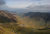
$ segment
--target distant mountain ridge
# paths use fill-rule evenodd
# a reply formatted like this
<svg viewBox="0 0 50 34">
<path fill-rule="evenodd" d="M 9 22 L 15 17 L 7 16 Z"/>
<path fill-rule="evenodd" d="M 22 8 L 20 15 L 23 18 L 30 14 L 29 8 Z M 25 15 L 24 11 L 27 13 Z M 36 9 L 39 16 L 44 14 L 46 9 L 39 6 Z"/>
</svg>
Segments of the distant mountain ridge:
<svg viewBox="0 0 50 34">
<path fill-rule="evenodd" d="M 0 10 L 0 22 L 16 22 L 16 17 L 14 16 L 12 16 L 14 15 L 10 13 L 3 10 Z"/>
<path fill-rule="evenodd" d="M 27 16 L 30 18 L 40 19 L 41 18 L 45 20 L 50 21 L 50 13 L 44 12 L 27 12 L 29 13 L 25 13 L 24 16 L 24 17 Z"/>
</svg>

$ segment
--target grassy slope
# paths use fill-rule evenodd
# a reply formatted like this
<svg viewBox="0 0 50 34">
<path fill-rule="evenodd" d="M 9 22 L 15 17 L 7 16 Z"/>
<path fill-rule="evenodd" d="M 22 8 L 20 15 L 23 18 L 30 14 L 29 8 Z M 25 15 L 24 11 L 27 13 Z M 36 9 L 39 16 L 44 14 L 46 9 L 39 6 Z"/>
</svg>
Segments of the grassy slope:
<svg viewBox="0 0 50 34">
<path fill-rule="evenodd" d="M 4 28 L 0 26 L 0 34 L 14 34 L 16 33 L 12 32 L 6 28 Z"/>
<path fill-rule="evenodd" d="M 19 26 L 22 26 L 22 27 L 29 27 L 29 28 L 31 27 L 31 28 L 39 28 L 40 27 L 40 28 L 43 28 L 44 25 L 44 21 L 42 21 L 42 22 L 41 21 L 36 21 L 34 19 L 30 19 L 30 18 L 20 18 L 20 17 L 18 17 L 18 24 L 19 24 Z M 40 22 L 41 22 L 41 24 L 43 24 L 43 26 L 40 26 Z M 42 23 L 43 22 L 43 23 Z"/>
<path fill-rule="evenodd" d="M 35 30 L 31 28 L 35 28 L 35 26 L 34 25 L 32 25 L 33 24 L 32 21 L 30 21 L 28 18 L 25 19 L 25 18 L 24 19 L 19 17 L 19 16 L 17 16 L 18 23 L 16 24 L 16 23 L 10 23 L 10 24 L 0 24 L 0 34 L 14 34 L 17 33 L 17 34 L 50 34 L 50 30 Z M 27 21 L 28 19 L 29 21 Z M 34 21 L 35 23 L 36 21 Z M 21 24 L 23 24 L 21 25 Z M 17 25 L 18 24 L 18 25 Z M 24 25 L 24 26 L 23 26 Z M 36 27 L 37 27 L 37 26 Z"/>
</svg>

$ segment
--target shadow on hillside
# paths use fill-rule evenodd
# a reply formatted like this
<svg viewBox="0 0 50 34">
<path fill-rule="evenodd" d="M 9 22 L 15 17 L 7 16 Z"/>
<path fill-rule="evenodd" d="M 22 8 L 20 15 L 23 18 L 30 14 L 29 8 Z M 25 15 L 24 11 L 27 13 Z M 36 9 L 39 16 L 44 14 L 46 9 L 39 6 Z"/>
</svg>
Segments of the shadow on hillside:
<svg viewBox="0 0 50 34">
<path fill-rule="evenodd" d="M 50 30 L 34 30 L 33 28 L 29 28 L 21 27 L 16 24 L 4 24 L 0 25 L 1 26 L 4 28 L 8 28 L 7 29 L 18 34 L 50 34 Z"/>
<path fill-rule="evenodd" d="M 16 20 L 12 19 L 10 19 L 6 17 L 0 15 L 0 23 L 5 23 L 14 22 L 18 22 Z"/>
<path fill-rule="evenodd" d="M 42 32 L 35 32 L 34 29 L 30 28 L 20 28 L 15 31 L 22 34 L 50 34 L 50 32 L 45 30 L 46 31 L 41 30 L 43 31 L 39 30 L 37 30 Z"/>
</svg>

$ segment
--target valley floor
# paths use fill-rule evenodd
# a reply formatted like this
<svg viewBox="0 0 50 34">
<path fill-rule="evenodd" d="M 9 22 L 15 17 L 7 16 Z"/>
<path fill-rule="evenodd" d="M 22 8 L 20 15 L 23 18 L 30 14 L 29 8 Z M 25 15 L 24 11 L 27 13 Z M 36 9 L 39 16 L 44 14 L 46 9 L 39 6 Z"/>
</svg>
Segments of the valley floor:
<svg viewBox="0 0 50 34">
<path fill-rule="evenodd" d="M 15 23 L 4 23 L 6 24 L 1 23 L 0 26 L 0 34 L 50 34 L 50 29 L 42 30 L 38 30 L 39 26 L 35 26 L 35 24 L 31 22 L 33 21 L 28 18 L 20 18 L 18 15 L 17 17 L 17 21 L 19 22 Z M 43 28 L 45 27 L 41 27 L 39 28 Z M 35 22 L 35 21 L 34 20 L 34 22 Z"/>
</svg>

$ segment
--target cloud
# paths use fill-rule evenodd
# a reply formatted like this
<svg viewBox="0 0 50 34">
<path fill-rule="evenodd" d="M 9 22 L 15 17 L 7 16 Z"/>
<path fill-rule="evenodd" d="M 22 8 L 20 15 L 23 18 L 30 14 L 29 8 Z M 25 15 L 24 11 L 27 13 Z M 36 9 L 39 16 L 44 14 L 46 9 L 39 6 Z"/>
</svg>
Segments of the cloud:
<svg viewBox="0 0 50 34">
<path fill-rule="evenodd" d="M 9 0 L 8 4 L 7 5 L 12 8 L 25 8 L 31 4 L 33 3 L 29 1 L 31 0 Z M 10 4 L 11 4 L 11 5 L 10 6 Z"/>
<path fill-rule="evenodd" d="M 50 4 L 50 0 L 5 0 L 5 2 L 2 0 L 0 0 L 1 1 L 3 2 L 0 2 L 0 3 L 4 2 L 3 3 L 2 5 L 5 4 L 6 1 L 6 5 L 9 7 L 14 8 L 24 8 L 32 4 L 34 6 L 39 5 L 43 5 Z"/>
<path fill-rule="evenodd" d="M 5 4 L 5 1 L 4 0 L 0 0 L 0 6 Z"/>
<path fill-rule="evenodd" d="M 33 3 L 28 1 L 24 0 L 26 1 L 22 0 L 24 1 L 20 0 L 21 1 L 17 0 L 7 0 L 6 3 L 7 6 L 11 8 L 24 8 Z"/>
</svg>

